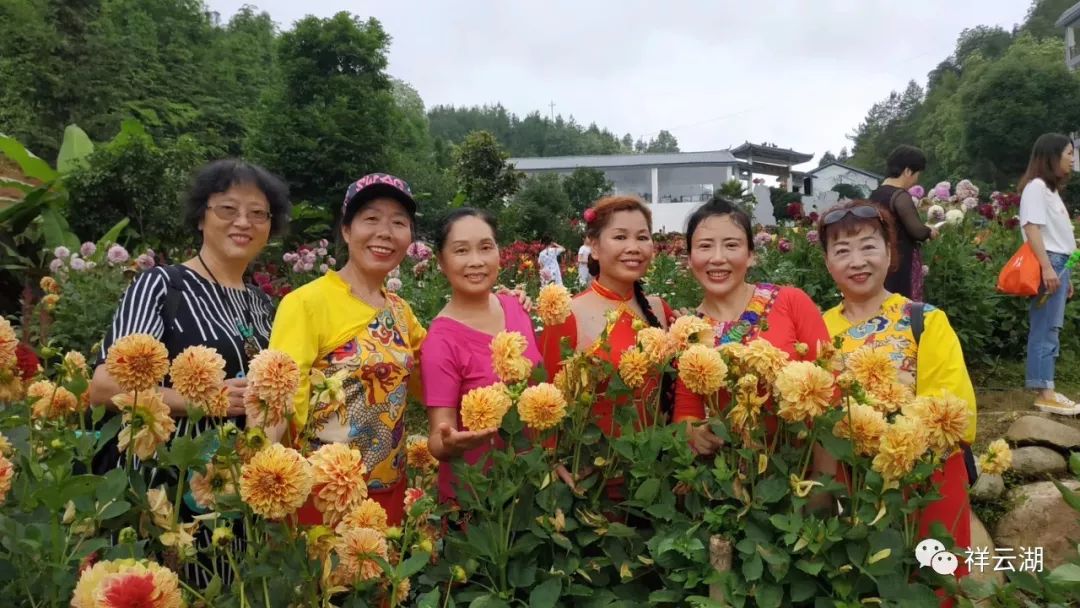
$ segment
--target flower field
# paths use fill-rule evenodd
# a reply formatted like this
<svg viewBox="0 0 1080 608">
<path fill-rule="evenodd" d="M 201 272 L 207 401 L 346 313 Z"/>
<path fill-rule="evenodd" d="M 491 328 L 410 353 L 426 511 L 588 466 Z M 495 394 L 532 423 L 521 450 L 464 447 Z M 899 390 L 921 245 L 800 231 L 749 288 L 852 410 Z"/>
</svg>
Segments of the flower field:
<svg viewBox="0 0 1080 608">
<path fill-rule="evenodd" d="M 867 350 L 842 358 L 829 345 L 796 361 L 762 341 L 714 348 L 701 343 L 709 327 L 686 315 L 668 330 L 644 329 L 617 369 L 597 356 L 567 354 L 565 367 L 550 383 L 523 358 L 524 339 L 503 333 L 492 344 L 493 365 L 503 382 L 466 394 L 461 413 L 470 429 L 498 429 L 498 440 L 479 464 L 438 463 L 429 452 L 419 403 L 405 444 L 409 470 L 405 519 L 393 527 L 364 484 L 364 454 L 349 445 L 327 445 L 307 454 L 272 440 L 290 420 L 299 371 L 284 354 L 265 350 L 251 362 L 244 429 L 223 418 L 223 359 L 209 348 L 192 347 L 169 362 L 164 346 L 147 335 L 128 336 L 113 347 L 105 364 L 125 392 L 114 403 L 118 416 L 88 402 L 87 389 L 97 342 L 110 321 L 108 306 L 135 274 L 164 260 L 151 250 L 137 256 L 108 241 L 53 252 L 38 292 L 29 295 L 21 325 L 0 321 L 0 591 L 6 605 L 98 607 L 487 606 L 937 606 L 942 592 L 967 605 L 978 600 L 1009 607 L 1015 594 L 974 580 L 939 576 L 915 560 L 916 511 L 936 498 L 929 475 L 955 449 L 964 429 L 964 404 L 949 396 L 916 399 L 897 379 L 890 362 Z M 947 194 L 942 184 L 919 196 L 927 216 L 943 218 L 942 237 L 924 248 L 928 300 L 947 311 L 972 364 L 982 364 L 1023 351 L 1024 303 L 992 293 L 997 271 L 1018 244 L 1014 195 L 981 196 L 963 181 Z M 809 217 L 796 208 L 782 227 L 757 231 L 755 279 L 800 286 L 824 309 L 837 301 Z M 628 401 L 662 373 L 676 374 L 706 405 L 706 425 L 725 445 L 706 459 L 691 452 L 686 424 L 642 425 L 663 415 L 658 390 L 639 408 L 616 408 L 617 434 L 605 435 L 590 415 L 597 396 Z M 568 291 L 539 285 L 535 243 L 504 246 L 501 283 L 533 294 L 537 327 L 560 322 L 568 310 Z M 425 324 L 442 308 L 449 291 L 429 248 L 418 242 L 387 285 L 407 299 Z M 333 245 L 324 241 L 277 253 L 252 273 L 255 283 L 278 298 L 335 263 Z M 658 235 L 659 250 L 646 288 L 678 308 L 696 307 L 701 295 L 686 269 L 681 235 Z M 1029 599 L 1076 601 L 1074 564 L 1022 582 Z M 158 391 L 166 376 L 187 401 L 190 424 L 179 431 Z M 332 404 L 344 402 L 340 379 L 313 373 L 311 400 Z M 456 503 L 438 503 L 434 482 L 439 467 L 452 467 L 461 484 Z M 1011 454 L 997 441 L 980 458 L 983 473 L 1005 470 Z M 565 260 L 564 281 L 576 284 L 574 260 Z M 822 454 L 841 464 L 839 470 L 822 469 Z M 728 408 L 719 407 L 717 390 L 732 396 Z M 935 528 L 933 537 L 951 545 L 947 531 Z"/>
</svg>

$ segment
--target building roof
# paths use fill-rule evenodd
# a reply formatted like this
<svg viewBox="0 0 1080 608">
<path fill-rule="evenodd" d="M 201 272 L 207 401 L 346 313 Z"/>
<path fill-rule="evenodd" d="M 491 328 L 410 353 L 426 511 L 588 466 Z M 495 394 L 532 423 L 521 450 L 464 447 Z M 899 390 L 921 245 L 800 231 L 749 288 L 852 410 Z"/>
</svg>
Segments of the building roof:
<svg viewBox="0 0 1080 608">
<path fill-rule="evenodd" d="M 597 168 L 641 167 L 671 165 L 733 165 L 739 161 L 727 150 L 716 151 L 609 155 L 598 155 L 509 158 L 518 170 L 526 171 L 547 170 L 570 170 L 581 167 Z"/>
<path fill-rule="evenodd" d="M 782 148 L 769 144 L 752 144 L 748 142 L 730 150 L 731 154 L 740 159 L 751 159 L 755 162 L 759 162 L 791 166 L 810 161 L 815 155 Z"/>
<path fill-rule="evenodd" d="M 812 177 L 817 173 L 831 166 L 839 166 L 849 171 L 861 174 L 879 181 L 883 180 L 884 176 L 880 175 L 837 161 L 831 161 L 812 170 L 806 174 Z"/>
<path fill-rule="evenodd" d="M 1058 19 L 1055 24 L 1056 27 L 1065 27 L 1075 22 L 1080 21 L 1080 2 L 1079 2 L 1065 11 Z"/>
</svg>

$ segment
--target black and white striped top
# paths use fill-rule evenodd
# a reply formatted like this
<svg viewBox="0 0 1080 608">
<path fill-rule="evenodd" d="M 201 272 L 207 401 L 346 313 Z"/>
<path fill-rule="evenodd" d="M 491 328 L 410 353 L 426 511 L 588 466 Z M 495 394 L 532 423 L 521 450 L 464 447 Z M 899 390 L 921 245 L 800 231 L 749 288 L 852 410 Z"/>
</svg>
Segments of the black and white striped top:
<svg viewBox="0 0 1080 608">
<path fill-rule="evenodd" d="M 125 292 L 115 313 L 111 328 L 103 342 L 100 356 L 103 361 L 113 343 L 124 336 L 136 333 L 150 334 L 165 343 L 171 359 L 189 346 L 202 345 L 215 348 L 226 361 L 226 378 L 242 377 L 246 372 L 247 359 L 244 348 L 244 342 L 237 325 L 252 323 L 256 340 L 265 348 L 268 343 L 272 320 L 272 306 L 268 296 L 255 286 L 239 289 L 223 287 L 205 278 L 186 266 L 179 266 L 183 276 L 181 297 L 171 326 L 166 329 L 163 316 L 169 280 L 165 267 L 151 269 L 139 275 Z"/>
</svg>

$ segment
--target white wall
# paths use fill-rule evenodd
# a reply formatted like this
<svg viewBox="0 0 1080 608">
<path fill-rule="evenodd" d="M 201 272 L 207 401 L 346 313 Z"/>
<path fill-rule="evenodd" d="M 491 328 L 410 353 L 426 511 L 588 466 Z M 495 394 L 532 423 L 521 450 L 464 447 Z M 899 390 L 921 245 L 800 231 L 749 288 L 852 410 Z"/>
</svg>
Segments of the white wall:
<svg viewBox="0 0 1080 608">
<path fill-rule="evenodd" d="M 867 195 L 879 186 L 879 182 L 875 178 L 845 168 L 837 165 L 832 165 L 812 175 L 814 195 L 831 190 L 835 185 L 843 183 L 861 186 Z"/>
<path fill-rule="evenodd" d="M 650 208 L 653 216 L 653 229 L 657 232 L 685 232 L 687 220 L 692 213 L 704 203 L 698 202 L 690 203 L 671 203 L 651 204 Z"/>
</svg>

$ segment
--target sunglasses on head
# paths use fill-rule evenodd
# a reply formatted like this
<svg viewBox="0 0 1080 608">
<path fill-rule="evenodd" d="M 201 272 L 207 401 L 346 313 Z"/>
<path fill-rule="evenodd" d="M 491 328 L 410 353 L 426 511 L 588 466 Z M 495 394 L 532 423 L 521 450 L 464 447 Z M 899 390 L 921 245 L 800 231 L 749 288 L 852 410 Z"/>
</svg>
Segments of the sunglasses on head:
<svg viewBox="0 0 1080 608">
<path fill-rule="evenodd" d="M 832 210 L 826 213 L 822 218 L 822 225 L 826 226 L 837 223 L 850 214 L 862 219 L 874 219 L 881 220 L 880 214 L 877 208 L 871 205 L 860 205 L 852 207 Z"/>
</svg>

